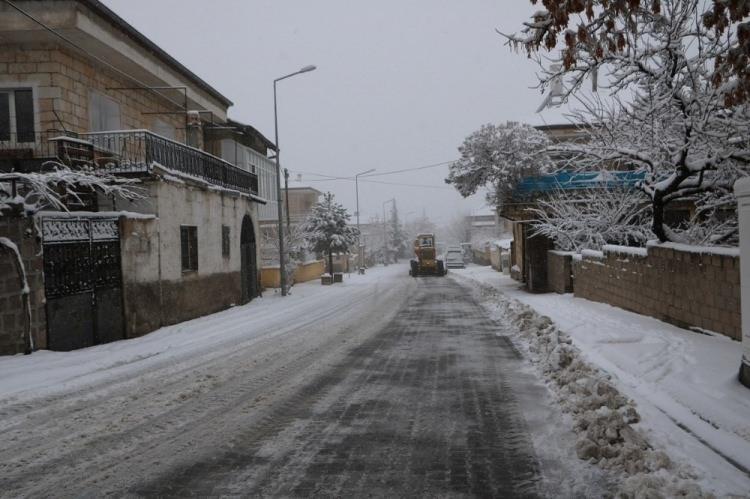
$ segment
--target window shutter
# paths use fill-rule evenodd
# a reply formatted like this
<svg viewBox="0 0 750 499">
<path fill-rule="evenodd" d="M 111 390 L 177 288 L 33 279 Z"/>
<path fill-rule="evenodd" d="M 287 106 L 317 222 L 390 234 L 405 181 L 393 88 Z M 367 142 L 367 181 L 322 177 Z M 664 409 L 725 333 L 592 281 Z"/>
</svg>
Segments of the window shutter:
<svg viewBox="0 0 750 499">
<path fill-rule="evenodd" d="M 191 259 L 191 270 L 198 270 L 198 255 L 197 232 L 197 227 L 190 227 L 190 241 L 191 249 L 190 253 Z"/>
<path fill-rule="evenodd" d="M 0 93 L 0 141 L 10 141 L 10 93 Z"/>
<path fill-rule="evenodd" d="M 189 240 L 188 227 L 182 226 L 180 227 L 181 245 L 181 267 L 183 271 L 189 270 Z"/>
<path fill-rule="evenodd" d="M 31 89 L 15 90 L 15 110 L 17 142 L 34 142 L 35 138 L 34 120 L 33 97 Z"/>
</svg>

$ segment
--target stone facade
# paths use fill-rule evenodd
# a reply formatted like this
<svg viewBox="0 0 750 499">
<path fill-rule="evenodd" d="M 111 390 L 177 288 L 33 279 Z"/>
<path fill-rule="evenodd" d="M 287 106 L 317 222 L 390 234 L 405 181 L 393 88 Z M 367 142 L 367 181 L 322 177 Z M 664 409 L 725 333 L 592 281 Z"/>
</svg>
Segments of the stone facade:
<svg viewBox="0 0 750 499">
<path fill-rule="evenodd" d="M 32 219 L 13 217 L 3 214 L 0 218 L 0 237 L 8 238 L 16 244 L 21 255 L 30 292 L 31 323 L 30 330 L 35 348 L 45 348 L 47 344 L 43 265 L 40 242 Z M 0 248 L 0 355 L 23 353 L 27 350 L 28 339 L 24 337 L 25 331 L 26 311 L 23 306 L 22 293 L 22 282 L 15 265 L 15 256 L 9 251 Z"/>
<path fill-rule="evenodd" d="M 122 88 L 133 87 L 133 83 L 111 71 L 101 67 L 62 46 L 53 44 L 23 44 L 13 45 L 3 44 L 3 49 L 0 53 L 0 88 L 28 87 L 32 89 L 35 105 L 35 129 L 39 132 L 64 129 L 75 132 L 87 132 L 91 130 L 90 104 L 92 92 L 107 96 L 120 105 L 120 129 L 145 129 L 156 130 L 159 121 L 175 128 L 175 140 L 184 141 L 185 114 L 143 114 L 160 109 L 175 110 L 175 105 L 154 92 L 143 90 L 116 90 Z M 172 91 L 168 97 L 173 100 L 179 100 L 179 93 Z"/>
<path fill-rule="evenodd" d="M 736 340 L 741 338 L 740 291 L 740 256 L 729 251 L 723 254 L 706 249 L 661 245 L 648 247 L 646 251 L 630 248 L 606 247 L 601 257 L 592 253 L 584 254 L 583 258 L 573 264 L 574 286 L 575 296 L 609 304 L 671 323 L 681 327 L 695 327 L 720 333 Z"/>
</svg>

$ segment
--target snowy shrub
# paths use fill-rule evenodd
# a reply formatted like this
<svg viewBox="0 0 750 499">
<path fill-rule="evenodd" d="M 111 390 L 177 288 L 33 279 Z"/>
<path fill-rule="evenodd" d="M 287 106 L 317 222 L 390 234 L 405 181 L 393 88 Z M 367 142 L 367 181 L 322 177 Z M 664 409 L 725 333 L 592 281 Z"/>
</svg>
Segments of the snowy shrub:
<svg viewBox="0 0 750 499">
<path fill-rule="evenodd" d="M 642 246 L 654 236 L 649 227 L 650 209 L 648 198 L 639 191 L 626 188 L 601 188 L 582 191 L 558 190 L 548 197 L 538 200 L 536 208 L 528 209 L 535 220 L 533 230 L 553 240 L 558 249 L 579 251 L 586 249 L 600 250 L 606 243 L 627 246 Z"/>
</svg>

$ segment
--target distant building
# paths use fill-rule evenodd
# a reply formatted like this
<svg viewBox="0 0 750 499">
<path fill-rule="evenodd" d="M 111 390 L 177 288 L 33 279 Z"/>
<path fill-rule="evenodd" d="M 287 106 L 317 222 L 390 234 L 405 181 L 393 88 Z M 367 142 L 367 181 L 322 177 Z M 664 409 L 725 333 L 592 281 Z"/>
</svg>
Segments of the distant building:
<svg viewBox="0 0 750 499">
<path fill-rule="evenodd" d="M 322 192 L 308 183 L 304 182 L 301 173 L 282 185 L 282 209 L 284 226 L 286 231 L 287 218 L 290 223 L 289 229 L 293 231 L 303 223 L 312 212 L 313 208 L 318 202 Z M 279 263 L 278 236 L 278 219 L 275 203 L 272 209 L 268 203 L 260 211 L 260 228 L 262 235 L 262 263 L 264 267 L 277 267 Z M 287 217 L 287 205 L 289 217 Z"/>
</svg>

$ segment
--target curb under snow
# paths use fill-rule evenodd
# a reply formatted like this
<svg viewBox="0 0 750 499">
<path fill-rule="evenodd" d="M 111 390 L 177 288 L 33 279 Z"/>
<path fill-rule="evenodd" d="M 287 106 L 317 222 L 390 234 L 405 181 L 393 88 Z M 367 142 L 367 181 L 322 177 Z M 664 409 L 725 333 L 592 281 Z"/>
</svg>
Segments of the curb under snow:
<svg viewBox="0 0 750 499">
<path fill-rule="evenodd" d="M 692 479 L 690 470 L 683 465 L 676 464 L 662 451 L 654 448 L 634 425 L 640 421 L 635 402 L 624 397 L 610 381 L 610 375 L 587 363 L 568 335 L 558 329 L 551 319 L 536 312 L 533 308 L 505 295 L 494 287 L 462 276 L 478 286 L 474 291 L 480 303 L 494 319 L 509 323 L 514 334 L 512 339 L 546 381 L 561 409 L 572 416 L 576 438 L 576 452 L 578 457 L 620 476 L 619 488 L 613 496 L 623 499 L 653 497 L 677 497 L 700 498 L 713 496 L 704 492 Z"/>
</svg>

